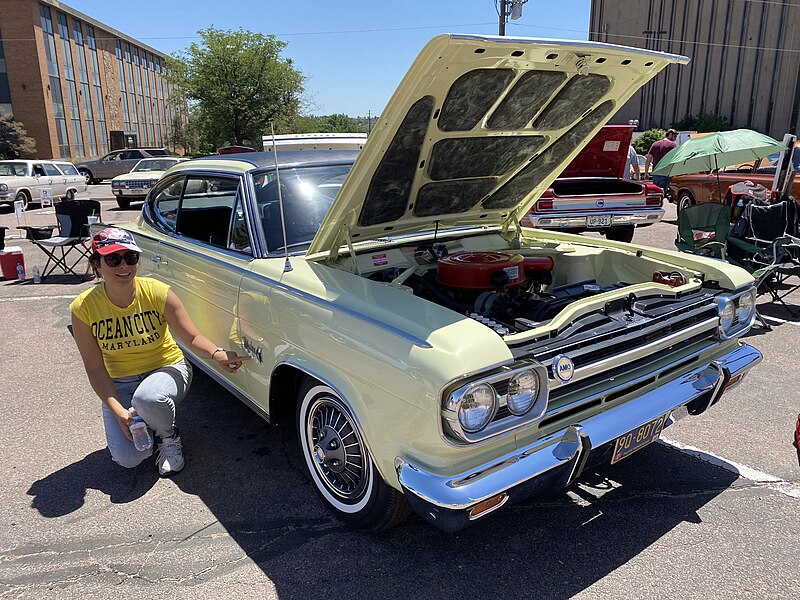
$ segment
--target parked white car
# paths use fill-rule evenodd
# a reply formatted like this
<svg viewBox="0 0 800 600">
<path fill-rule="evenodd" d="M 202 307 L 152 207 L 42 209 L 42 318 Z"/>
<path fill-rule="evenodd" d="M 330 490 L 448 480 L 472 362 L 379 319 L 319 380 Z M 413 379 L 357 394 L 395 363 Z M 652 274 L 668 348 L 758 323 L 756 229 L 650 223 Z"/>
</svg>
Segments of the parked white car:
<svg viewBox="0 0 800 600">
<path fill-rule="evenodd" d="M 143 201 L 150 190 L 167 170 L 178 163 L 190 159 L 173 157 L 144 158 L 135 165 L 131 172 L 116 176 L 111 181 L 111 190 L 116 197 L 118 206 L 123 209 L 129 208 L 132 201 Z"/>
<path fill-rule="evenodd" d="M 21 201 L 25 210 L 32 204 L 40 204 L 42 197 L 48 194 L 54 202 L 61 199 L 74 200 L 77 194 L 86 192 L 87 188 L 85 180 L 72 163 L 60 160 L 25 160 L 20 159 L 0 161 L 0 204 L 5 203 L 12 204 L 17 200 Z"/>
</svg>

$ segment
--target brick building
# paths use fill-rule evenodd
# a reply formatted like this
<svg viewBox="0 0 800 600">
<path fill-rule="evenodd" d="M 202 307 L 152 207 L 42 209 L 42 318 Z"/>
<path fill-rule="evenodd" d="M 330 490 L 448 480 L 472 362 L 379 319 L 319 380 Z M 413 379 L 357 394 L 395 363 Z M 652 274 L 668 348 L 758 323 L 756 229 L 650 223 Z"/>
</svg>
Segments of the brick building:
<svg viewBox="0 0 800 600">
<path fill-rule="evenodd" d="M 644 87 L 626 103 L 615 117 L 614 122 L 625 123 L 630 119 L 639 119 L 641 128 L 667 127 L 688 115 L 707 113 L 726 117 L 734 126 L 753 129 L 780 139 L 784 133 L 800 133 L 798 118 L 800 111 L 800 3 L 783 0 L 770 1 L 732 0 L 649 0 L 645 2 L 629 0 L 591 0 L 590 39 L 605 42 L 645 48 L 689 56 L 693 61 L 686 66 L 671 65 Z"/>
<path fill-rule="evenodd" d="M 172 91 L 165 78 L 166 63 L 164 54 L 55 0 L 0 0 L 0 112 L 13 115 L 36 141 L 38 158 L 79 159 L 103 154 L 114 148 L 128 146 L 166 146 L 175 110 L 168 100 Z"/>
</svg>

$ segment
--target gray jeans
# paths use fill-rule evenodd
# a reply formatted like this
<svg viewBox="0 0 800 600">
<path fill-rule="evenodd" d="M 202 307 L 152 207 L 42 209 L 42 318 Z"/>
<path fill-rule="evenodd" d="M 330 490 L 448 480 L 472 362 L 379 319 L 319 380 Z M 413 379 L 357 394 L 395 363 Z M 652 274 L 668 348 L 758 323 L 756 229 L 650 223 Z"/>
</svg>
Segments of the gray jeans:
<svg viewBox="0 0 800 600">
<path fill-rule="evenodd" d="M 187 362 L 183 361 L 143 374 L 113 379 L 120 403 L 128 410 L 132 405 L 155 435 L 162 438 L 173 435 L 175 423 L 175 404 L 183 398 L 187 392 L 192 380 L 192 368 Z M 103 417 L 107 444 L 113 460 L 122 466 L 128 468 L 134 467 L 153 454 L 153 448 L 143 451 L 137 450 L 121 429 L 118 420 L 110 409 L 103 403 Z"/>
</svg>

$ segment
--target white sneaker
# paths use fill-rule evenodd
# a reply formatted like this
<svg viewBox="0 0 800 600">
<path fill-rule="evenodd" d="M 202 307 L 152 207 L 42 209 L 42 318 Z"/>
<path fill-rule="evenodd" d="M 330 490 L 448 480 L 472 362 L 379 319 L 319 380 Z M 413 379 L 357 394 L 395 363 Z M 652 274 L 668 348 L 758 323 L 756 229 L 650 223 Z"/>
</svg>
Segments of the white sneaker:
<svg viewBox="0 0 800 600">
<path fill-rule="evenodd" d="M 182 443 L 176 428 L 173 436 L 163 438 L 157 449 L 157 463 L 160 476 L 170 476 L 182 470 L 185 464 L 182 449 Z"/>
</svg>

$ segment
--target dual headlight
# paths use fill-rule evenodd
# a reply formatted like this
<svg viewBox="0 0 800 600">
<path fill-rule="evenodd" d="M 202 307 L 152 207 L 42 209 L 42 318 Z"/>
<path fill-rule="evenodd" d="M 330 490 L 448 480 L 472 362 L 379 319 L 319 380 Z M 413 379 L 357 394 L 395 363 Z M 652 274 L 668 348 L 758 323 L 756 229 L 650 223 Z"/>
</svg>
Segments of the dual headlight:
<svg viewBox="0 0 800 600">
<path fill-rule="evenodd" d="M 756 314 L 756 289 L 752 287 L 740 293 L 732 296 L 718 296 L 716 300 L 719 316 L 720 338 L 727 339 L 745 333 L 753 324 Z"/>
<path fill-rule="evenodd" d="M 540 418 L 544 413 L 547 403 L 547 372 L 541 365 L 530 363 L 520 366 L 505 368 L 494 374 L 455 388 L 445 394 L 443 410 L 444 421 L 449 433 L 463 441 L 474 442 Z"/>
</svg>

